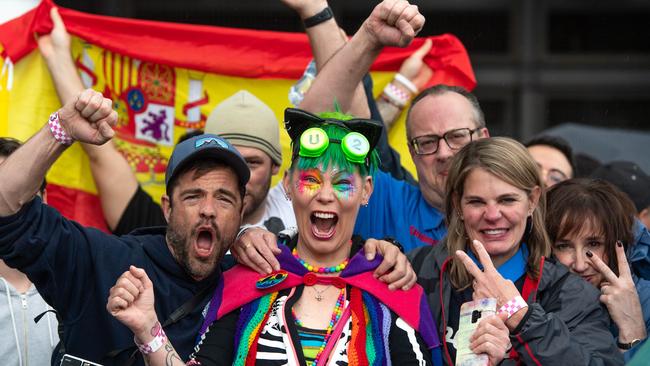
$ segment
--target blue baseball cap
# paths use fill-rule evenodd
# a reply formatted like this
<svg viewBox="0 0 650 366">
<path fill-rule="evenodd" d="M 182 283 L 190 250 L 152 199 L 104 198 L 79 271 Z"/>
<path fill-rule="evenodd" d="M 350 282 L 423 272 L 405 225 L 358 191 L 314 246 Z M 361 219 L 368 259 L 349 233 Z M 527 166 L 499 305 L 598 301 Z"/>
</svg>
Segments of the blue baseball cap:
<svg viewBox="0 0 650 366">
<path fill-rule="evenodd" d="M 240 188 L 244 188 L 249 180 L 250 176 L 250 170 L 245 160 L 236 149 L 226 140 L 216 135 L 210 134 L 202 134 L 188 139 L 177 144 L 173 151 L 168 163 L 166 171 L 165 183 L 167 187 L 167 192 L 169 195 L 169 184 L 176 176 L 183 166 L 199 158 L 210 158 L 220 162 L 232 168 L 237 175 Z"/>
</svg>

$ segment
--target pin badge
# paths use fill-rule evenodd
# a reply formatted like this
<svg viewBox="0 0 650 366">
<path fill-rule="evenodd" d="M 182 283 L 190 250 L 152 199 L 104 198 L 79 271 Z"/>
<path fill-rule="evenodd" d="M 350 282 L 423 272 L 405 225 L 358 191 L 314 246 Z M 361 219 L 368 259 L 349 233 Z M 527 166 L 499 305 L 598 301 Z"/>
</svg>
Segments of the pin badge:
<svg viewBox="0 0 650 366">
<path fill-rule="evenodd" d="M 270 288 L 279 284 L 285 280 L 288 276 L 288 271 L 281 270 L 268 275 L 263 277 L 259 279 L 256 283 L 256 288 L 262 290 Z"/>
</svg>

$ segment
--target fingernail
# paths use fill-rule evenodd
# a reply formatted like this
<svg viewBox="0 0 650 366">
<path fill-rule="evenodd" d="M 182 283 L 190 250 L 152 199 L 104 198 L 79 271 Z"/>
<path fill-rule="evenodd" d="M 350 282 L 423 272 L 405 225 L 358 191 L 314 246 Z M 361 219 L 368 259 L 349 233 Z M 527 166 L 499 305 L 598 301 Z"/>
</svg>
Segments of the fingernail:
<svg viewBox="0 0 650 366">
<path fill-rule="evenodd" d="M 617 240 L 616 243 L 618 247 L 622 247 L 623 245 L 621 241 L 619 240 Z"/>
<path fill-rule="evenodd" d="M 372 255 L 370 254 L 366 254 L 366 258 L 369 262 L 370 261 L 372 260 Z"/>
<path fill-rule="evenodd" d="M 390 291 L 394 291 L 395 289 L 393 285 L 389 285 L 388 288 Z"/>
<path fill-rule="evenodd" d="M 593 253 L 591 251 L 587 251 L 586 254 L 589 258 L 593 257 Z"/>
</svg>

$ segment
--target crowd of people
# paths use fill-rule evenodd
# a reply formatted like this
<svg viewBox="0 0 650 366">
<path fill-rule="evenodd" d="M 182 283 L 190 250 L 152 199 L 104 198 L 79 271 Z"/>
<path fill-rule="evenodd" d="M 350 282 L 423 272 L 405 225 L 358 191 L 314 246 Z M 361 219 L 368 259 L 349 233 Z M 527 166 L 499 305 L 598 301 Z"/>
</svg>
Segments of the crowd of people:
<svg viewBox="0 0 650 366">
<path fill-rule="evenodd" d="M 291 156 L 281 156 L 279 124 L 273 111 L 259 98 L 244 89 L 220 102 L 208 116 L 204 131 L 192 131 L 177 141 L 164 174 L 166 190 L 159 204 L 143 190 L 112 140 L 117 119 L 111 100 L 90 89 L 84 90 L 70 52 L 70 38 L 56 9 L 51 12 L 53 31 L 37 39 L 62 105 L 24 145 L 10 137 L 0 138 L 0 274 L 7 301 L 0 301 L 0 322 L 7 330 L 0 349 L 7 365 L 61 364 L 62 359 L 75 358 L 103 365 L 454 365 L 465 352 L 476 355 L 471 365 L 601 365 L 642 364 L 650 354 L 646 341 L 650 318 L 650 178 L 633 162 L 613 162 L 588 170 L 577 162 L 569 144 L 560 137 L 538 136 L 523 144 L 507 137 L 491 137 L 477 97 L 461 87 L 446 85 L 425 86 L 433 71 L 421 60 L 433 45 L 428 41 L 410 57 L 378 98 L 374 98 L 368 69 L 384 47 L 407 47 L 426 22 L 416 6 L 404 0 L 385 0 L 377 5 L 350 40 L 341 32 L 325 0 L 281 0 L 301 17 L 312 47 L 314 80 L 284 113 L 284 126 L 291 140 Z M 45 173 L 72 143 L 80 143 L 87 154 L 110 234 L 70 221 L 46 203 Z M 389 145 L 385 134 L 400 113 L 406 113 L 406 137 L 418 181 L 400 165 L 400 157 Z M 465 304 L 493 298 L 494 315 L 481 316 L 468 339 L 463 338 Z M 271 187 L 272 176 L 279 174 L 283 158 L 291 163 L 280 182 Z"/>
</svg>

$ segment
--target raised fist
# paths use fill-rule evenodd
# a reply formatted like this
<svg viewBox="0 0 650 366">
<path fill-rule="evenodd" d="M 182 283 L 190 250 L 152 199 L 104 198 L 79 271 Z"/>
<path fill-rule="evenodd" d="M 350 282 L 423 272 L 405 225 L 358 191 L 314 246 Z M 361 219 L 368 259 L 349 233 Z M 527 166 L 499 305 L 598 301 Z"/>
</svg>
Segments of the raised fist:
<svg viewBox="0 0 650 366">
<path fill-rule="evenodd" d="M 109 98 L 104 98 L 102 94 L 91 89 L 86 89 L 75 98 L 66 103 L 58 112 L 61 125 L 67 134 L 75 140 L 86 143 L 98 145 L 104 144 L 114 136 L 114 132 L 112 128 L 117 124 L 117 112 L 112 109 L 112 102 Z"/>
<path fill-rule="evenodd" d="M 404 47 L 410 44 L 413 39 L 422 28 L 425 22 L 425 18 L 419 11 L 417 6 L 409 4 L 409 2 L 404 0 L 385 0 L 376 6 L 371 14 L 362 26 L 377 43 L 378 46 L 389 46 Z"/>
<path fill-rule="evenodd" d="M 115 285 L 110 290 L 106 308 L 108 312 L 129 328 L 137 335 L 140 333 L 146 333 L 151 326 L 157 322 L 157 318 L 154 307 L 154 298 L 153 285 L 146 273 L 143 269 L 131 266 L 129 270 L 123 273 L 118 279 Z"/>
</svg>

